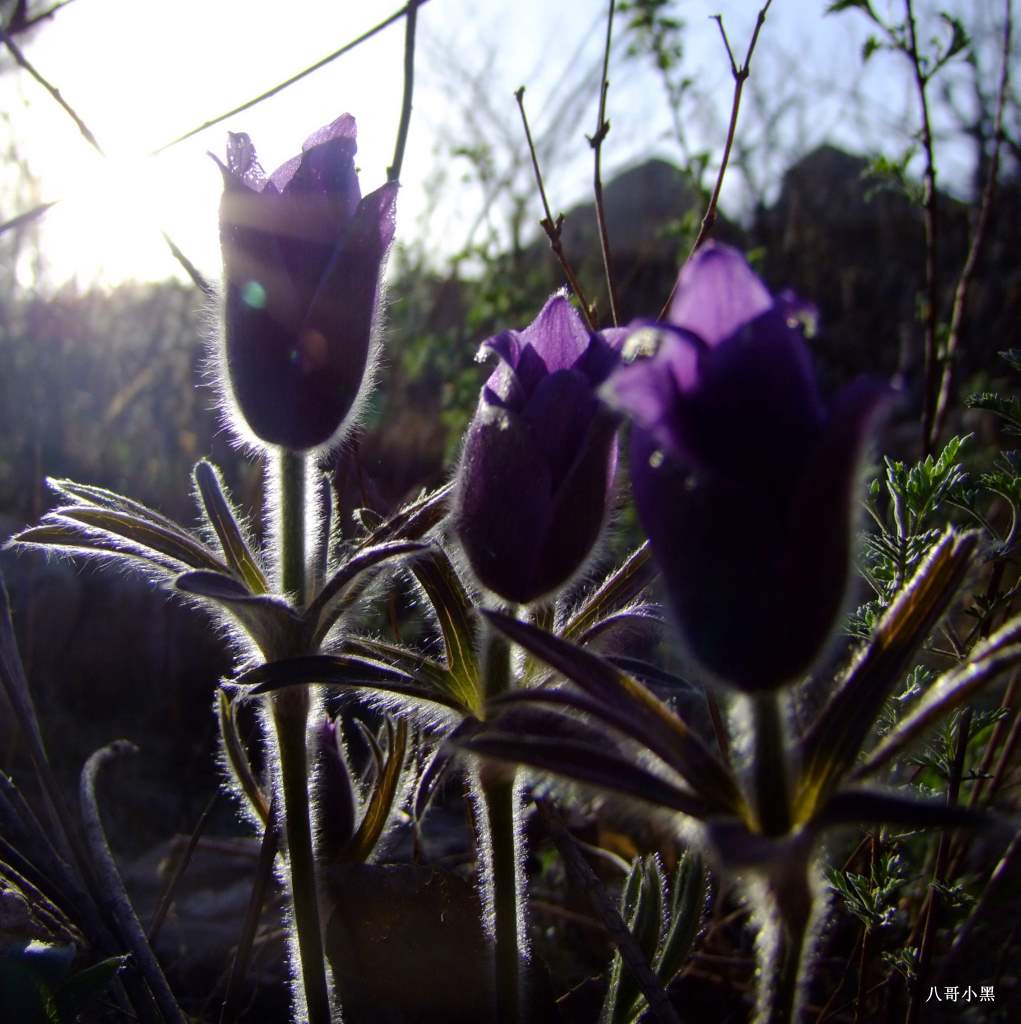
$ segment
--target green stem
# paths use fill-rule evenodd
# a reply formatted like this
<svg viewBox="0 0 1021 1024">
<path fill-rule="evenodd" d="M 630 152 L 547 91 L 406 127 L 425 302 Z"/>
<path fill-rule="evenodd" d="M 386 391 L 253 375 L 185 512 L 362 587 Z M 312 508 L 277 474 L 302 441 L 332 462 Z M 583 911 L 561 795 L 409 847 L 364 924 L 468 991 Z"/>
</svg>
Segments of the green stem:
<svg viewBox="0 0 1021 1024">
<path fill-rule="evenodd" d="M 520 1024 L 522 1017 L 522 986 L 518 923 L 518 884 L 520 849 L 514 820 L 516 799 L 513 777 L 486 778 L 483 774 L 481 790 L 486 812 L 490 845 L 492 896 L 493 901 L 497 1003 L 497 1020 L 502 1024 Z"/>
<path fill-rule="evenodd" d="M 760 1001 L 755 1019 L 756 1024 L 796 1024 L 801 1015 L 801 983 L 802 965 L 808 961 L 814 908 L 814 899 L 809 874 L 811 869 L 804 859 L 804 851 L 791 850 L 789 857 L 770 880 L 768 897 L 773 926 L 777 929 L 776 936 L 764 947 L 765 959 L 762 966 Z"/>
<path fill-rule="evenodd" d="M 304 453 L 280 450 L 278 467 L 279 473 L 277 500 L 277 540 L 279 556 L 281 590 L 293 596 L 298 607 L 304 604 L 306 579 L 306 547 L 305 524 L 306 496 L 306 461 Z"/>
<path fill-rule="evenodd" d="M 278 745 L 284 833 L 286 838 L 294 926 L 307 1024 L 330 1024 L 331 1014 L 321 930 L 310 812 L 306 736 L 310 699 L 307 688 L 283 690 L 272 697 L 272 710 Z M 300 607 L 305 601 L 305 510 L 306 464 L 304 454 L 281 450 L 279 457 L 279 491 L 277 497 L 277 542 L 279 546 L 280 586 Z"/>
<path fill-rule="evenodd" d="M 790 796 L 788 786 L 783 715 L 781 694 L 769 692 L 749 696 L 752 719 L 753 750 L 752 765 L 753 803 L 761 834 L 768 836 L 780 836 L 790 831 Z"/>
<path fill-rule="evenodd" d="M 497 1016 L 498 1024 L 520 1024 L 523 1017 L 522 979 L 521 975 L 522 957 L 519 929 L 519 881 L 523 852 L 515 822 L 516 799 L 514 770 L 485 768 L 480 772 L 479 789 L 486 826 L 480 833 L 489 839 L 488 862 L 491 874 L 488 880 L 491 894 L 494 928 Z M 511 648 L 506 638 L 494 630 L 490 632 L 485 653 L 485 683 L 487 699 L 507 691 L 511 685 Z"/>
</svg>

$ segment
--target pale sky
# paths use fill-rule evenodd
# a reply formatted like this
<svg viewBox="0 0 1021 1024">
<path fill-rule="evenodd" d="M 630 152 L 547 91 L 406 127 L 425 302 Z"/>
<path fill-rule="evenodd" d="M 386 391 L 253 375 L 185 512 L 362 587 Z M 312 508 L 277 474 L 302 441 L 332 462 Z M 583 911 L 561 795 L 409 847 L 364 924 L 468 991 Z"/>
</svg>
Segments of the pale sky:
<svg viewBox="0 0 1021 1024">
<path fill-rule="evenodd" d="M 27 56 L 79 113 L 109 154 L 105 161 L 90 150 L 67 115 L 4 53 L 0 83 L 0 127 L 38 179 L 38 199 L 65 199 L 44 220 L 43 235 L 50 285 L 76 276 L 81 283 L 162 278 L 179 272 L 157 232 L 162 225 L 209 278 L 218 274 L 217 208 L 221 179 L 206 151 L 223 152 L 227 130 L 249 133 L 268 172 L 298 151 L 305 136 L 347 110 L 358 118 L 362 191 L 381 185 L 392 155 L 402 95 L 403 21 L 394 24 L 358 48 L 271 99 L 152 158 L 146 154 L 188 130 L 253 97 L 348 42 L 399 8 L 401 0 L 290 0 L 286 6 L 271 0 L 76 0 L 23 45 Z M 513 89 L 523 84 L 533 129 L 540 133 L 570 87 L 598 65 L 608 6 L 600 0 L 430 0 L 420 11 L 415 104 L 398 213 L 398 240 L 420 239 L 440 257 L 456 252 L 478 215 L 481 192 L 468 180 L 469 163 L 450 154 L 452 144 L 471 140 L 470 117 L 506 147 L 523 147 Z M 831 135 L 850 147 L 863 140 L 845 102 L 857 87 L 873 96 L 868 112 L 877 137 L 902 122 L 913 98 L 892 58 L 875 59 L 863 74 L 859 54 L 867 26 L 856 14 L 822 18 L 825 0 L 775 0 L 752 67 L 761 104 L 779 103 L 792 80 L 809 100 L 784 122 L 802 145 Z M 728 113 L 732 79 L 712 13 L 721 12 L 736 54 L 743 55 L 759 3 L 754 0 L 686 0 L 676 6 L 688 24 L 686 65 L 708 99 L 685 122 L 693 143 L 719 152 Z M 608 111 L 612 127 L 603 152 L 607 173 L 651 154 L 677 158 L 661 84 L 647 66 L 625 62 L 621 46 L 614 48 Z M 594 89 L 562 131 L 561 158 L 548 169 L 552 204 L 561 209 L 587 197 L 592 157 L 584 135 L 595 128 L 596 96 Z M 32 202 L 11 193 L 9 170 L 0 193 L 0 220 L 13 216 Z M 740 206 L 744 184 L 737 172 L 729 178 L 722 205 Z M 751 88 L 742 128 L 754 134 L 757 120 Z M 765 154 L 764 174 L 785 166 L 785 152 Z"/>
</svg>

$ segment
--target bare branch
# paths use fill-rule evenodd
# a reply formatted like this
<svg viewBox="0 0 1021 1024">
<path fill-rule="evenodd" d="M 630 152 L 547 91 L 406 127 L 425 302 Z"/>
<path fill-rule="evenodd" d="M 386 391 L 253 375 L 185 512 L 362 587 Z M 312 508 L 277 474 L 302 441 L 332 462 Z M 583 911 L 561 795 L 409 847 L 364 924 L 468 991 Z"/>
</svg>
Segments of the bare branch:
<svg viewBox="0 0 1021 1024">
<path fill-rule="evenodd" d="M 734 86 L 729 125 L 720 166 L 712 193 L 697 236 L 688 255 L 688 261 L 705 241 L 716 221 L 718 203 L 735 138 L 742 95 L 745 83 L 750 75 L 750 64 L 772 0 L 767 0 L 759 10 L 743 63 L 739 68 L 737 64 L 720 16 L 714 16 L 719 26 L 730 62 Z M 676 282 L 659 315 L 660 320 L 667 315 L 676 290 Z"/>
<path fill-rule="evenodd" d="M 1013 26 L 1011 0 L 1005 0 L 1001 64 L 993 131 L 993 146 L 974 231 L 969 249 L 955 291 L 938 395 L 926 446 L 929 451 L 936 443 L 944 427 L 949 410 L 955 355 L 959 347 L 961 330 L 970 290 L 988 231 L 997 188 L 1000 160 L 1004 138 L 1003 121 L 1010 84 L 1009 69 Z"/>
<path fill-rule="evenodd" d="M 410 0 L 410 2 L 361 35 L 307 68 L 242 104 L 197 126 L 154 150 L 151 155 L 157 155 L 174 146 L 236 115 L 253 107 L 277 94 L 354 49 L 383 30 L 420 7 L 429 0 Z"/>
<path fill-rule="evenodd" d="M 613 277 L 608 234 L 606 223 L 604 198 L 601 171 L 602 144 L 611 127 L 605 117 L 609 84 L 608 77 L 608 68 L 612 38 L 612 28 L 615 9 L 615 0 L 610 0 L 607 21 L 604 51 L 600 81 L 600 93 L 595 134 L 588 140 L 594 152 L 594 171 L 593 186 L 595 209 L 612 323 L 615 327 L 619 324 L 617 300 Z"/>
<path fill-rule="evenodd" d="M 548 200 L 538 159 L 523 102 L 523 98 L 525 90 L 523 86 L 515 92 L 533 168 L 545 215 L 540 223 L 549 240 L 550 246 L 581 306 L 582 313 L 590 330 L 595 330 L 591 308 L 580 283 L 562 247 L 561 236 L 564 217 L 561 213 L 554 219 Z"/>
<path fill-rule="evenodd" d="M 404 64 L 404 87 L 401 114 L 393 161 L 387 172 L 388 182 L 399 181 L 401 172 L 412 110 L 412 105 L 414 82 L 414 61 L 417 15 L 418 8 L 424 0 L 410 0 L 407 7 Z"/>
</svg>

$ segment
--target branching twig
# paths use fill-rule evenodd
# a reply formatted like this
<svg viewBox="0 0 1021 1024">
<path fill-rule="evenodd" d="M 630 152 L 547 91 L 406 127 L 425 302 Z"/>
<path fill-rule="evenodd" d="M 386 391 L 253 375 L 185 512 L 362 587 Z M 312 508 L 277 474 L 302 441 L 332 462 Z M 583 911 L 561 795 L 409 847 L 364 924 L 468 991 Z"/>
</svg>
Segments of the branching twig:
<svg viewBox="0 0 1021 1024">
<path fill-rule="evenodd" d="M 234 108 L 203 123 L 162 145 L 150 154 L 154 156 L 232 117 L 253 107 L 279 93 L 354 49 L 383 30 L 429 1 L 427 0 L 413 0 L 359 36 L 315 63 L 273 87 Z"/>
<path fill-rule="evenodd" d="M 766 0 L 758 13 L 755 26 L 742 65 L 738 66 L 720 15 L 713 16 L 717 23 L 729 58 L 734 87 L 728 130 L 717 178 L 697 235 L 688 255 L 689 260 L 705 241 L 716 221 L 718 203 L 735 138 L 742 95 L 745 83 L 750 75 L 750 63 L 772 0 Z M 659 319 L 665 319 L 676 291 L 676 282 L 660 313 Z"/>
<path fill-rule="evenodd" d="M 918 43 L 913 0 L 904 0 L 907 31 L 907 47 L 901 47 L 911 63 L 920 110 L 922 151 L 924 158 L 922 207 L 924 223 L 925 243 L 924 376 L 924 387 L 922 444 L 926 455 L 931 449 L 936 397 L 936 375 L 939 298 L 937 276 L 939 229 L 935 159 L 927 92 L 929 76 L 924 69 Z"/>
<path fill-rule="evenodd" d="M 540 223 L 547 236 L 552 250 L 581 306 L 581 311 L 590 330 L 596 330 L 590 305 L 584 293 L 581 285 L 563 249 L 561 238 L 564 217 L 561 213 L 554 219 L 549 204 L 537 155 L 523 103 L 524 88 L 522 85 L 514 94 L 519 108 L 537 184 L 545 215 Z"/>
<path fill-rule="evenodd" d="M 416 29 L 418 7 L 425 0 L 410 0 L 407 6 L 404 63 L 404 88 L 400 120 L 393 161 L 387 172 L 388 182 L 399 181 L 400 177 L 411 116 L 414 82 L 414 64 Z"/>
<path fill-rule="evenodd" d="M 612 38 L 612 29 L 615 10 L 615 0 L 610 0 L 608 14 L 601 77 L 598 110 L 595 134 L 587 139 L 594 153 L 594 164 L 593 187 L 595 210 L 612 324 L 619 326 L 618 307 L 613 275 L 605 209 L 601 170 L 602 145 L 611 127 L 606 119 L 606 104 L 609 85 L 608 69 Z"/>
<path fill-rule="evenodd" d="M 87 844 L 92 857 L 107 909 L 116 924 L 120 937 L 132 954 L 154 997 L 167 1024 L 186 1024 L 185 1018 L 170 989 L 161 967 L 150 946 L 127 893 L 106 838 L 100 815 L 95 789 L 98 773 L 105 764 L 123 753 L 136 753 L 137 747 L 121 739 L 100 749 L 89 758 L 82 772 L 80 784 L 80 799 Z"/>
<path fill-rule="evenodd" d="M 1005 0 L 1004 24 L 1001 57 L 1001 67 L 993 130 L 993 146 L 974 231 L 968 253 L 955 290 L 938 392 L 929 435 L 926 440 L 926 451 L 932 450 L 943 430 L 949 409 L 951 388 L 953 379 L 953 361 L 960 342 L 960 335 L 970 289 L 988 230 L 995 198 L 1003 138 L 1003 120 L 1009 88 L 1009 74 L 1012 33 L 1012 0 Z"/>
</svg>

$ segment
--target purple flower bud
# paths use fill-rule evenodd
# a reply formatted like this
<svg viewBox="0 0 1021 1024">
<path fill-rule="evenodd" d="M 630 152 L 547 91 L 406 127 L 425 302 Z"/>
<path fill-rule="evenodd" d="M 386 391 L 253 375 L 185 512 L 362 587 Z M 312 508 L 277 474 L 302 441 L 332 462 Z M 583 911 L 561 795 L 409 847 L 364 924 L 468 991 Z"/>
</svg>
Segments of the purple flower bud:
<svg viewBox="0 0 1021 1024">
<path fill-rule="evenodd" d="M 534 322 L 522 331 L 506 331 L 484 342 L 479 356 L 491 350 L 501 359 L 482 392 L 477 413 L 468 430 L 458 478 L 454 523 L 467 557 L 480 582 L 505 600 L 526 604 L 558 589 L 578 570 L 590 552 L 602 528 L 616 465 L 616 417 L 602 404 L 595 391 L 617 363 L 617 355 L 603 335 L 589 333 L 563 293 L 552 296 Z"/>
<path fill-rule="evenodd" d="M 747 692 L 774 689 L 806 673 L 824 647 L 843 608 L 848 584 L 857 501 L 855 492 L 863 449 L 890 388 L 876 382 L 859 379 L 841 391 L 827 411 L 819 395 L 812 362 L 799 326 L 807 309 L 786 295 L 774 299 L 737 251 L 712 243 L 701 248 L 682 270 L 667 324 L 639 328 L 627 341 L 636 350 L 649 335 L 659 341 L 655 355 L 619 369 L 604 386 L 606 397 L 633 418 L 631 473 L 638 512 L 654 549 L 689 654 L 720 679 Z"/>
<path fill-rule="evenodd" d="M 314 788 L 318 807 L 319 851 L 325 861 L 334 861 L 340 857 L 356 831 L 356 800 L 353 783 L 342 749 L 337 723 L 325 713 L 314 718 L 311 731 L 310 756 L 314 769 Z"/>
<path fill-rule="evenodd" d="M 224 263 L 226 363 L 230 400 L 253 435 L 264 441 L 295 450 L 311 449 L 333 441 L 359 398 L 373 352 L 381 269 L 394 234 L 394 211 L 397 183 L 389 183 L 362 199 L 354 163 L 356 127 L 353 117 L 345 114 L 307 139 L 301 153 L 266 178 L 247 135 L 231 134 L 226 164 L 220 164 L 225 182 L 219 220 Z"/>
</svg>

